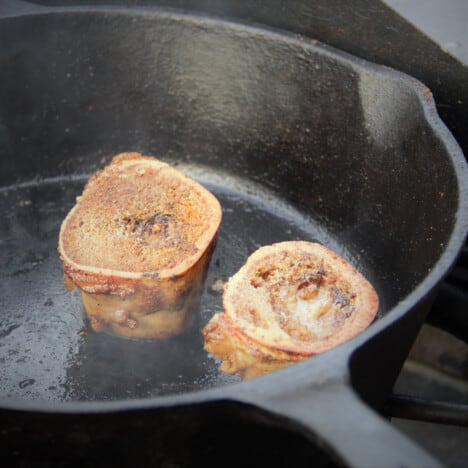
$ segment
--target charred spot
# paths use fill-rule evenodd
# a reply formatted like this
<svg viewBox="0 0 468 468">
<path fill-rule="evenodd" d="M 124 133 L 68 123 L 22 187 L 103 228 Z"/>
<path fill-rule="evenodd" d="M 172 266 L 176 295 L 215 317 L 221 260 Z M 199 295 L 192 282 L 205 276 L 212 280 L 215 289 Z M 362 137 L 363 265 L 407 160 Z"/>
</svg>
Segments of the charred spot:
<svg viewBox="0 0 468 468">
<path fill-rule="evenodd" d="M 327 278 L 327 273 L 324 267 L 323 262 L 323 258 L 321 261 L 320 267 L 317 271 L 314 276 L 315 282 L 318 285 L 316 286 L 320 286 L 324 283 L 326 276 Z"/>
<path fill-rule="evenodd" d="M 345 314 L 346 318 L 349 318 L 352 314 L 354 311 L 354 307 L 351 307 L 346 310 L 345 309 Z"/>
<path fill-rule="evenodd" d="M 333 302 L 336 304 L 341 306 L 341 308 L 349 307 L 351 303 L 351 300 L 355 298 L 356 295 L 354 293 L 348 294 L 343 293 L 341 289 L 337 287 L 333 287 L 332 289 L 333 293 Z M 350 309 L 349 314 L 353 311 Z"/>
<path fill-rule="evenodd" d="M 302 291 L 307 294 L 308 293 L 312 294 L 318 290 L 318 288 L 322 286 L 325 282 L 327 277 L 327 273 L 323 267 L 323 261 L 321 266 L 318 270 L 313 273 L 309 272 L 303 275 L 297 287 L 297 291 L 300 292 Z"/>
<path fill-rule="evenodd" d="M 161 213 L 157 213 L 147 218 L 124 217 L 123 222 L 126 229 L 133 233 L 140 235 L 147 235 L 155 232 L 162 236 L 168 236 L 168 225 L 172 217 L 168 214 Z"/>
<path fill-rule="evenodd" d="M 310 279 L 306 279 L 299 284 L 297 288 L 297 293 L 300 299 L 304 300 L 308 300 L 313 298 L 314 297 L 318 294 L 318 286 L 315 282 Z"/>
<path fill-rule="evenodd" d="M 256 288 L 260 286 L 265 282 L 271 277 L 275 270 L 275 268 L 270 266 L 267 267 L 261 268 L 260 267 L 257 271 L 254 277 L 250 280 L 250 284 Z"/>
<path fill-rule="evenodd" d="M 253 277 L 250 281 L 250 284 L 255 288 L 256 288 L 260 287 L 262 283 L 261 279 L 257 277 Z"/>
<path fill-rule="evenodd" d="M 272 275 L 273 271 L 274 270 L 271 269 L 264 271 L 260 273 L 260 277 L 265 281 L 267 281 L 270 276 Z"/>
</svg>

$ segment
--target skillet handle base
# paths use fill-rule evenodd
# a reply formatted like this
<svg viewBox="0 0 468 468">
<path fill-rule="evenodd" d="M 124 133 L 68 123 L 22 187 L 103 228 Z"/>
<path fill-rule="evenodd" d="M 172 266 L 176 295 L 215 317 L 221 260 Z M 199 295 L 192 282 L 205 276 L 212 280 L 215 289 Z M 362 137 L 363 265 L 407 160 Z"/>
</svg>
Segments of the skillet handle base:
<svg viewBox="0 0 468 468">
<path fill-rule="evenodd" d="M 321 388 L 316 386 L 305 391 L 299 390 L 293 394 L 258 395 L 251 403 L 278 416 L 282 416 L 299 425 L 301 432 L 317 441 L 321 439 L 324 448 L 337 458 L 344 466 L 360 468 L 371 467 L 439 468 L 443 466 L 440 462 L 401 433 L 365 404 L 361 400 L 348 384 L 342 381 L 326 382 Z"/>
</svg>

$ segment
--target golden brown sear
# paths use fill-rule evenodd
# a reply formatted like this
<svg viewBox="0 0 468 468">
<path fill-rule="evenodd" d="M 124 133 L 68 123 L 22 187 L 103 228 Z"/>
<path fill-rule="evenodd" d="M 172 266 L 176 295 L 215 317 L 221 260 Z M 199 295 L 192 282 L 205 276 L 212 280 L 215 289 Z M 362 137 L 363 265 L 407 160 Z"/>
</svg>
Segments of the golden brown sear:
<svg viewBox="0 0 468 468">
<path fill-rule="evenodd" d="M 205 349 L 222 360 L 221 369 L 228 374 L 238 373 L 244 378 L 254 377 L 288 365 L 331 348 L 349 339 L 366 328 L 375 317 L 378 307 L 378 296 L 371 284 L 344 259 L 320 244 L 301 241 L 289 241 L 260 248 L 250 256 L 246 263 L 225 285 L 223 297 L 224 311 L 215 315 L 204 328 Z"/>
<path fill-rule="evenodd" d="M 77 202 L 62 223 L 58 248 L 65 274 L 67 290 L 78 287 L 81 291 L 85 311 L 95 331 L 110 329 L 121 335 L 142 338 L 162 338 L 180 333 L 190 321 L 194 307 L 198 300 L 221 220 L 221 208 L 219 202 L 208 190 L 173 167 L 154 158 L 134 153 L 123 153 L 113 158 L 110 164 L 90 178 Z"/>
</svg>

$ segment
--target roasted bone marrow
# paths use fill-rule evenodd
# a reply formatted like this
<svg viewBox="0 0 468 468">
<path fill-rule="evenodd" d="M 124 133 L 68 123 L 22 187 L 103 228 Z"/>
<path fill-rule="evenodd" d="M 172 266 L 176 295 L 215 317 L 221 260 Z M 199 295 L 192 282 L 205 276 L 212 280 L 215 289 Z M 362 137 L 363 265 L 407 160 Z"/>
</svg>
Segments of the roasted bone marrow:
<svg viewBox="0 0 468 468">
<path fill-rule="evenodd" d="M 107 330 L 127 337 L 138 338 L 163 338 L 180 334 L 191 321 L 199 298 L 212 252 L 215 245 L 222 214 L 219 202 L 207 189 L 172 166 L 155 158 L 134 153 L 124 153 L 114 157 L 110 164 L 90 178 L 74 206 L 63 221 L 60 232 L 58 250 L 62 263 L 67 289 L 80 288 L 85 312 L 95 332 Z"/>
<path fill-rule="evenodd" d="M 223 299 L 223 311 L 214 315 L 203 330 L 205 350 L 221 360 L 221 369 L 228 374 L 238 374 L 247 379 L 281 368 L 322 352 L 346 341 L 362 331 L 373 321 L 378 310 L 379 300 L 375 289 L 363 275 L 341 257 L 321 244 L 302 241 L 289 241 L 262 247 L 252 254 L 244 265 L 224 286 Z"/>
</svg>

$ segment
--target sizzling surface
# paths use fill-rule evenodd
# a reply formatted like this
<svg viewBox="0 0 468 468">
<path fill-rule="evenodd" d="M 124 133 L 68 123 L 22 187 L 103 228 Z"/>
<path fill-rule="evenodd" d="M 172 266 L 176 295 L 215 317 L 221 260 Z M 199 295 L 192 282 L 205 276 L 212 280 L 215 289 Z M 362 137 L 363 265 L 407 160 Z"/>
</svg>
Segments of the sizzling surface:
<svg viewBox="0 0 468 468">
<path fill-rule="evenodd" d="M 223 282 L 240 268 L 250 254 L 260 246 L 283 240 L 300 239 L 321 241 L 340 251 L 339 245 L 331 239 L 317 226 L 287 209 L 281 200 L 253 194 L 250 188 L 234 184 L 226 190 L 227 181 L 220 186 L 220 177 L 212 179 L 209 172 L 201 175 L 203 180 L 215 180 L 218 185 L 208 184 L 208 188 L 217 196 L 223 207 L 223 217 L 217 246 L 211 263 L 198 317 L 191 329 L 181 337 L 155 342 L 129 340 L 91 332 L 84 319 L 78 292 L 67 293 L 64 289 L 60 260 L 56 251 L 58 233 L 61 222 L 82 190 L 87 177 L 36 182 L 8 189 L 0 189 L 0 210 L 3 214 L 0 232 L 1 258 L 0 267 L 0 396 L 30 400 L 74 401 L 113 400 L 182 393 L 226 384 L 238 380 L 222 374 L 217 362 L 204 351 L 201 329 L 215 313 L 221 310 L 221 287 Z"/>
</svg>

